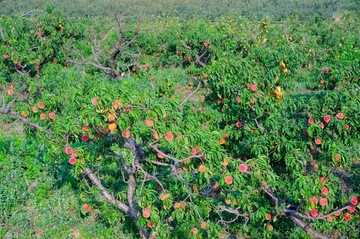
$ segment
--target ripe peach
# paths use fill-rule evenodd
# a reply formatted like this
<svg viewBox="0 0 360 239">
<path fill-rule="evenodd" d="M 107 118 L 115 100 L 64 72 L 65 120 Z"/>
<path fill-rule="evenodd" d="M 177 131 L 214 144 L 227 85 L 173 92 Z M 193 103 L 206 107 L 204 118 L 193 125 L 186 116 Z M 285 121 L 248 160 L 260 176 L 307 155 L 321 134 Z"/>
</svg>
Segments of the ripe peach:
<svg viewBox="0 0 360 239">
<path fill-rule="evenodd" d="M 157 155 L 157 157 L 161 159 L 165 158 L 164 154 L 163 154 L 160 152 L 158 152 Z"/>
<path fill-rule="evenodd" d="M 271 214 L 270 213 L 266 213 L 266 220 L 270 220 L 271 218 Z"/>
<path fill-rule="evenodd" d="M 347 123 L 345 126 L 346 131 L 347 129 L 348 131 L 350 127 Z"/>
<path fill-rule="evenodd" d="M 321 139 L 317 138 L 318 139 L 314 139 L 316 140 L 314 141 L 316 145 L 320 145 L 322 143 Z"/>
<path fill-rule="evenodd" d="M 222 145 L 226 143 L 225 139 L 220 139 L 219 141 L 220 145 Z"/>
<path fill-rule="evenodd" d="M 246 173 L 248 168 L 246 164 L 240 164 L 238 168 L 239 171 L 245 173 Z"/>
<path fill-rule="evenodd" d="M 49 116 L 50 119 L 55 119 L 56 115 L 54 112 L 50 112 L 48 116 Z"/>
<path fill-rule="evenodd" d="M 319 123 L 319 125 L 323 130 L 325 126 L 323 123 Z"/>
<path fill-rule="evenodd" d="M 84 204 L 83 207 L 84 212 L 85 211 L 89 211 L 90 210 L 90 206 L 88 204 Z"/>
<path fill-rule="evenodd" d="M 196 147 L 192 149 L 190 153 L 193 155 L 197 154 L 199 151 L 199 147 Z"/>
<path fill-rule="evenodd" d="M 205 230 L 207 226 L 207 224 L 204 220 L 201 224 L 201 228 Z"/>
<path fill-rule="evenodd" d="M 257 90 L 257 86 L 254 84 L 253 83 L 250 87 L 250 90 L 254 92 Z"/>
<path fill-rule="evenodd" d="M 154 120 L 153 120 L 149 118 L 150 119 L 146 119 L 145 124 L 146 122 L 146 126 L 151 127 L 154 125 Z"/>
<path fill-rule="evenodd" d="M 71 157 L 68 162 L 70 163 L 68 164 L 74 165 L 76 163 L 76 159 L 73 157 Z"/>
<path fill-rule="evenodd" d="M 325 206 L 329 203 L 328 202 L 327 198 L 320 198 L 319 203 L 321 206 Z"/>
<path fill-rule="evenodd" d="M 159 140 L 160 138 L 156 130 L 151 130 L 152 135 L 154 136 L 156 140 Z"/>
<path fill-rule="evenodd" d="M 237 97 L 236 100 L 237 103 L 240 103 L 241 102 L 241 98 L 239 97 Z"/>
<path fill-rule="evenodd" d="M 179 207 L 181 206 L 180 203 L 175 203 L 174 206 L 175 209 L 181 208 Z"/>
<path fill-rule="evenodd" d="M 28 116 L 28 112 L 24 111 L 21 111 L 21 116 L 26 117 Z"/>
<path fill-rule="evenodd" d="M 243 125 L 242 124 L 239 120 L 238 123 L 237 121 L 235 125 L 238 129 L 239 128 Z"/>
<path fill-rule="evenodd" d="M 314 209 L 310 211 L 310 215 L 313 217 L 316 217 L 318 215 L 318 211 L 315 209 Z"/>
<path fill-rule="evenodd" d="M 330 70 L 330 68 L 328 67 L 324 67 L 324 70 L 327 74 Z"/>
<path fill-rule="evenodd" d="M 206 166 L 203 164 L 202 163 L 199 167 L 199 172 L 204 173 L 206 170 Z"/>
<path fill-rule="evenodd" d="M 151 228 L 153 227 L 153 224 L 151 220 L 149 220 L 149 222 L 147 224 L 148 227 Z"/>
<path fill-rule="evenodd" d="M 332 222 L 333 221 L 333 217 L 332 216 L 328 216 L 327 219 L 328 222 Z"/>
<path fill-rule="evenodd" d="M 40 114 L 40 118 L 41 120 L 45 120 L 47 116 L 45 113 L 41 113 L 43 114 Z"/>
<path fill-rule="evenodd" d="M 217 102 L 220 104 L 221 102 L 222 104 L 222 98 L 218 98 Z"/>
<path fill-rule="evenodd" d="M 350 206 L 346 209 L 351 213 L 353 213 L 356 209 L 356 207 L 354 206 Z"/>
<path fill-rule="evenodd" d="M 230 176 L 226 176 L 225 179 L 225 183 L 230 185 L 231 184 L 233 183 L 233 178 Z"/>
<path fill-rule="evenodd" d="M 205 72 L 203 75 L 204 80 L 205 79 L 209 78 L 208 77 L 208 76 Z"/>
<path fill-rule="evenodd" d="M 345 213 L 344 218 L 345 221 L 349 221 L 351 219 L 351 215 L 349 213 Z"/>
<path fill-rule="evenodd" d="M 192 232 L 194 235 L 198 234 L 198 229 L 194 227 L 193 229 L 192 227 Z"/>
<path fill-rule="evenodd" d="M 116 123 L 110 123 L 108 127 L 108 128 L 110 131 L 114 131 L 115 130 L 117 126 Z"/>
<path fill-rule="evenodd" d="M 267 225 L 267 230 L 272 231 L 273 231 L 273 226 L 270 224 Z"/>
<path fill-rule="evenodd" d="M 169 195 L 162 193 L 161 193 L 159 197 L 159 199 L 163 201 L 164 200 L 169 197 Z"/>
<path fill-rule="evenodd" d="M 149 208 L 143 208 L 142 212 L 142 216 L 145 218 L 149 218 L 151 213 L 151 209 Z"/>
<path fill-rule="evenodd" d="M 181 201 L 180 204 L 180 206 L 185 207 L 186 207 L 186 202 L 185 201 Z"/>
<path fill-rule="evenodd" d="M 97 106 L 98 104 L 97 99 L 98 101 L 98 97 L 95 97 L 91 99 L 91 102 L 93 106 Z"/>
<path fill-rule="evenodd" d="M 314 119 L 313 118 L 309 118 L 308 120 L 308 124 L 313 124 L 314 123 Z"/>
<path fill-rule="evenodd" d="M 231 205 L 231 200 L 229 199 L 225 199 L 225 204 L 229 205 L 230 203 Z"/>
<path fill-rule="evenodd" d="M 336 118 L 340 120 L 344 119 L 344 114 L 342 113 L 337 113 L 336 116 Z"/>
<path fill-rule="evenodd" d="M 338 211 L 333 214 L 336 216 L 340 216 L 341 215 L 341 211 Z"/>
<path fill-rule="evenodd" d="M 352 200 L 350 200 L 353 205 L 357 205 L 358 203 L 358 198 L 355 196 L 350 199 Z"/>
<path fill-rule="evenodd" d="M 12 87 L 10 87 L 7 92 L 8 95 L 13 95 L 14 91 Z"/>
<path fill-rule="evenodd" d="M 322 187 L 321 191 L 323 195 L 326 195 L 324 196 L 328 195 L 329 191 L 329 189 L 325 186 L 323 187 Z"/>
<path fill-rule="evenodd" d="M 75 151 L 73 151 L 71 155 L 71 157 L 75 157 L 74 158 L 78 157 L 78 153 Z"/>
<path fill-rule="evenodd" d="M 8 54 L 4 54 L 3 57 L 4 59 L 8 59 L 9 57 L 9 55 Z"/>
<path fill-rule="evenodd" d="M 166 134 L 165 132 L 165 139 L 168 141 L 172 141 L 174 137 L 174 136 L 171 132 L 167 132 Z"/>
<path fill-rule="evenodd" d="M 341 154 L 335 153 L 334 156 L 336 161 L 339 161 L 341 156 L 339 155 Z"/>
<path fill-rule="evenodd" d="M 326 179 L 325 177 L 320 177 L 320 180 L 319 178 L 320 183 L 323 183 L 321 184 L 325 183 Z"/>
<path fill-rule="evenodd" d="M 32 111 L 33 113 L 37 113 L 38 111 L 37 107 L 33 106 L 35 107 L 32 107 Z"/>
<path fill-rule="evenodd" d="M 224 159 L 222 163 L 222 166 L 226 167 L 228 164 L 228 160 L 226 159 Z"/>
<path fill-rule="evenodd" d="M 312 204 L 316 205 L 318 202 L 317 198 L 315 196 L 311 198 L 309 199 L 311 200 L 309 200 L 311 204 Z"/>
<path fill-rule="evenodd" d="M 324 122 L 327 123 L 331 120 L 331 117 L 329 115 L 325 115 L 323 118 Z"/>
<path fill-rule="evenodd" d="M 125 130 L 121 132 L 123 133 L 121 133 L 123 138 L 129 138 L 131 134 L 130 130 L 128 129 Z"/>
<path fill-rule="evenodd" d="M 43 102 L 39 102 L 38 104 L 38 108 L 43 109 L 45 108 L 45 104 Z"/>
<path fill-rule="evenodd" d="M 82 138 L 83 141 L 86 142 L 90 139 L 89 138 L 87 135 L 83 135 Z"/>
<path fill-rule="evenodd" d="M 73 149 L 70 147 L 66 147 L 65 152 L 65 153 L 69 155 L 73 153 Z"/>
</svg>

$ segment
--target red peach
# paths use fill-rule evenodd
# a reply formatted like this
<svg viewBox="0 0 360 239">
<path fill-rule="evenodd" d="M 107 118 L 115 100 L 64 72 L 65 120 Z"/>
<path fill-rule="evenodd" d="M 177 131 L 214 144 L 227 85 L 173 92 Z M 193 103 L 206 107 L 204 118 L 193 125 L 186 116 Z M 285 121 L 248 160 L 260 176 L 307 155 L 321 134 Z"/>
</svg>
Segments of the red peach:
<svg viewBox="0 0 360 239">
<path fill-rule="evenodd" d="M 254 92 L 257 90 L 257 86 L 254 84 L 253 83 L 250 87 L 250 90 Z"/>
<path fill-rule="evenodd" d="M 326 195 L 324 196 L 328 195 L 329 191 L 329 189 L 325 186 L 323 187 L 322 187 L 321 191 L 323 195 Z"/>
<path fill-rule="evenodd" d="M 196 147 L 192 149 L 190 153 L 193 155 L 197 154 L 199 151 L 199 147 Z"/>
<path fill-rule="evenodd" d="M 321 184 L 325 183 L 326 179 L 325 177 L 320 177 L 320 180 L 319 178 L 320 183 L 323 183 Z"/>
<path fill-rule="evenodd" d="M 204 220 L 201 224 L 201 228 L 205 230 L 207 226 L 207 224 Z"/>
<path fill-rule="evenodd" d="M 3 57 L 4 59 L 8 59 L 9 57 L 9 55 L 8 54 L 4 54 Z"/>
<path fill-rule="evenodd" d="M 225 179 L 225 183 L 230 185 L 231 184 L 233 183 L 233 180 L 231 176 L 226 176 Z"/>
<path fill-rule="evenodd" d="M 235 125 L 238 129 L 239 128 L 243 125 L 242 124 L 239 120 L 238 123 L 237 121 Z"/>
<path fill-rule="evenodd" d="M 240 164 L 238 168 L 239 171 L 245 173 L 246 173 L 248 168 L 246 164 Z"/>
<path fill-rule="evenodd" d="M 353 205 L 357 205 L 358 203 L 358 198 L 355 196 L 350 199 L 352 200 L 350 200 Z"/>
<path fill-rule="evenodd" d="M 149 218 L 151 213 L 151 209 L 149 208 L 143 208 L 142 212 L 142 216 L 145 218 Z"/>
<path fill-rule="evenodd" d="M 73 151 L 71 147 L 66 147 L 65 152 L 65 153 L 69 155 L 73 153 Z"/>
<path fill-rule="evenodd" d="M 344 119 L 344 114 L 342 113 L 337 113 L 336 116 L 336 118 L 340 120 Z"/>
<path fill-rule="evenodd" d="M 313 124 L 314 123 L 314 119 L 313 118 L 309 118 L 308 120 L 308 124 Z"/>
<path fill-rule="evenodd" d="M 168 141 L 172 141 L 174 137 L 174 136 L 171 132 L 167 132 L 166 134 L 165 132 L 165 139 Z"/>
<path fill-rule="evenodd" d="M 69 164 L 74 165 L 76 163 L 76 159 L 73 157 L 72 156 L 69 160 Z"/>
<path fill-rule="evenodd" d="M 341 156 L 339 155 L 341 154 L 335 153 L 334 156 L 336 161 L 339 161 Z"/>
<path fill-rule="evenodd" d="M 185 207 L 186 206 L 186 202 L 185 201 L 181 201 L 180 204 L 180 206 Z"/>
<path fill-rule="evenodd" d="M 84 204 L 83 207 L 84 212 L 85 211 L 89 211 L 90 210 L 90 206 L 88 204 Z"/>
<path fill-rule="evenodd" d="M 41 113 L 43 114 L 40 114 L 40 118 L 41 120 L 45 120 L 47 116 L 45 113 Z"/>
<path fill-rule="evenodd" d="M 351 219 L 351 215 L 349 213 L 345 213 L 344 218 L 345 221 L 349 221 Z"/>
<path fill-rule="evenodd" d="M 91 102 L 93 106 L 97 106 L 98 104 L 97 100 L 99 99 L 96 97 L 95 97 L 91 99 Z"/>
<path fill-rule="evenodd" d="M 153 224 L 151 220 L 149 220 L 149 222 L 147 224 L 148 227 L 151 228 L 153 227 Z"/>
<path fill-rule="evenodd" d="M 192 232 L 194 235 L 198 234 L 198 229 L 194 227 L 193 229 L 192 227 Z"/>
<path fill-rule="evenodd" d="M 87 135 L 83 135 L 82 138 L 83 141 L 85 142 L 89 140 L 89 137 Z"/>
<path fill-rule="evenodd" d="M 331 117 L 329 115 L 325 115 L 323 118 L 324 122 L 327 123 L 331 120 Z"/>
<path fill-rule="evenodd" d="M 353 213 L 356 209 L 356 207 L 354 206 L 350 206 L 346 209 L 351 213 Z"/>
<path fill-rule="evenodd" d="M 325 127 L 323 123 L 319 123 L 319 125 L 323 130 L 324 128 Z"/>
<path fill-rule="evenodd" d="M 332 216 L 328 216 L 327 219 L 328 222 L 332 222 L 333 221 L 333 217 Z"/>
<path fill-rule="evenodd" d="M 314 141 L 316 145 L 320 145 L 322 143 L 321 139 L 317 138 L 318 139 L 314 139 L 316 140 Z"/>
<path fill-rule="evenodd" d="M 220 103 L 222 103 L 222 98 L 218 98 L 217 102 Z"/>
<path fill-rule="evenodd" d="M 319 203 L 321 206 L 324 206 L 328 204 L 328 200 L 325 198 L 320 198 Z"/>
<path fill-rule="evenodd" d="M 206 171 L 206 166 L 203 164 L 202 163 L 199 167 L 199 172 L 203 173 L 204 172 Z"/>
<path fill-rule="evenodd" d="M 237 103 L 240 103 L 241 102 L 241 98 L 239 97 L 237 97 L 236 100 Z"/>
<path fill-rule="evenodd" d="M 53 112 L 51 112 L 50 111 L 49 116 L 50 119 L 54 119 L 56 116 L 57 115 Z"/>
<path fill-rule="evenodd" d="M 271 218 L 271 214 L 270 213 L 266 213 L 266 220 L 270 220 Z"/>
<path fill-rule="evenodd" d="M 311 204 L 315 204 L 315 206 L 318 202 L 317 198 L 315 196 L 313 197 L 309 199 L 311 200 L 309 200 Z"/>
<path fill-rule="evenodd" d="M 318 215 L 318 211 L 315 209 L 314 209 L 310 211 L 310 215 L 313 217 L 316 217 Z"/>
<path fill-rule="evenodd" d="M 38 108 L 43 109 L 45 108 L 45 106 L 43 102 L 39 102 L 38 104 Z"/>
<path fill-rule="evenodd" d="M 328 67 L 324 67 L 324 70 L 327 74 L 330 70 L 330 68 Z"/>
</svg>

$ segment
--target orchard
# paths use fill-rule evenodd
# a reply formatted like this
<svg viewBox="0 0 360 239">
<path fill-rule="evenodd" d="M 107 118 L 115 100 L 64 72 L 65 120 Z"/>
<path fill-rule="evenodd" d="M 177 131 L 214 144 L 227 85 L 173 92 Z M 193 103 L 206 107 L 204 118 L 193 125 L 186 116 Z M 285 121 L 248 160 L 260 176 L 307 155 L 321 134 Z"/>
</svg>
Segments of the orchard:
<svg viewBox="0 0 360 239">
<path fill-rule="evenodd" d="M 176 18 L 159 19 L 150 24 L 139 21 L 128 21 L 124 15 L 118 13 L 109 26 L 86 18 L 69 19 L 50 7 L 45 11 L 27 16 L 0 16 L 0 92 L 1 96 L 0 113 L 13 121 L 21 121 L 24 126 L 24 139 L 16 145 L 4 144 L 4 154 L 12 154 L 13 150 L 24 151 L 41 159 L 41 163 L 47 166 L 59 180 L 67 180 L 78 194 L 78 207 L 73 209 L 84 218 L 98 216 L 111 227 L 121 226 L 123 230 L 137 238 L 353 238 L 359 236 L 360 120 L 360 17 L 348 15 L 339 22 L 315 18 L 303 21 L 291 18 L 286 21 L 233 19 L 220 18 L 215 21 L 195 19 L 186 21 Z"/>
</svg>

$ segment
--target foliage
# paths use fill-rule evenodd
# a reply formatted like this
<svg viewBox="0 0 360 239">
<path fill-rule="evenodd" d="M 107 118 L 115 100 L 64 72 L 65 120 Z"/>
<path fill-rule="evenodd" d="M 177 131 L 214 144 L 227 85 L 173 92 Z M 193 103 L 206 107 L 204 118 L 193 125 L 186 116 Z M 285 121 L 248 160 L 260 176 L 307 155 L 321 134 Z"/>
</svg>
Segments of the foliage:
<svg viewBox="0 0 360 239">
<path fill-rule="evenodd" d="M 33 166 L 47 165 L 57 178 L 65 178 L 77 193 L 78 213 L 88 218 L 97 213 L 111 226 L 121 223 L 124 229 L 145 238 L 214 238 L 231 235 L 253 238 L 261 235 L 265 238 L 321 238 L 338 237 L 355 238 L 359 231 L 358 198 L 360 193 L 355 181 L 359 176 L 360 101 L 359 94 L 360 42 L 358 16 L 347 15 L 338 22 L 316 18 L 300 22 L 296 17 L 280 22 L 267 19 L 257 22 L 244 19 L 192 20 L 161 18 L 149 25 L 144 24 L 136 40 L 130 30 L 131 43 L 124 50 L 140 53 L 136 70 L 120 78 L 102 71 L 108 57 L 118 66 L 126 63 L 126 57 L 113 58 L 106 53 L 117 44 L 123 33 L 102 29 L 109 34 L 94 48 L 88 47 L 90 36 L 86 35 L 84 29 L 97 27 L 82 19 L 72 20 L 59 16 L 49 8 L 46 13 L 27 18 L 17 16 L 1 18 L 2 31 L 0 65 L 1 92 L 4 96 L 0 113 L 17 118 L 25 124 L 25 143 L 14 146 L 19 154 L 12 156 L 7 146 L 3 154 L 7 157 L 24 157 L 21 152 L 30 151 L 25 159 L 34 158 L 38 160 Z M 85 65 L 72 65 L 74 55 L 79 56 Z M 55 186 L 45 183 L 41 194 Z M 129 29 L 134 29 L 137 24 L 129 22 Z M 6 205 L 6 214 L 14 206 Z M 90 64 L 90 57 L 98 64 Z"/>
</svg>

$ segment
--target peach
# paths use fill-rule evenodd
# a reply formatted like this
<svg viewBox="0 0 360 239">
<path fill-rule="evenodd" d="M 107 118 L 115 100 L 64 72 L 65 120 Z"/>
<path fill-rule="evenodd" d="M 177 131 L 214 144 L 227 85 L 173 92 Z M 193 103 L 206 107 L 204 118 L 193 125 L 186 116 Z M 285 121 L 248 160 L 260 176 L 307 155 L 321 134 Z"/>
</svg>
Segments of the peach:
<svg viewBox="0 0 360 239">
<path fill-rule="evenodd" d="M 116 123 L 110 123 L 108 127 L 108 128 L 110 131 L 114 131 L 115 130 L 117 126 Z"/>
<path fill-rule="evenodd" d="M 321 206 L 325 206 L 329 203 L 328 202 L 327 198 L 320 198 L 319 203 Z"/>
<path fill-rule="evenodd" d="M 315 209 L 314 209 L 310 211 L 310 215 L 313 217 L 316 217 L 318 215 L 318 211 Z"/>
<path fill-rule="evenodd" d="M 349 213 L 345 213 L 344 218 L 345 221 L 349 221 L 351 219 L 351 215 Z"/>
<path fill-rule="evenodd" d="M 267 230 L 272 231 L 273 231 L 273 226 L 270 224 L 267 225 Z"/>
<path fill-rule="evenodd" d="M 95 97 L 91 99 L 91 102 L 93 106 L 97 106 L 98 104 L 97 99 L 98 101 L 98 97 Z"/>
<path fill-rule="evenodd" d="M 74 165 L 76 163 L 76 159 L 73 157 L 71 157 L 68 162 L 70 163 L 68 164 Z"/>
<path fill-rule="evenodd" d="M 257 86 L 254 84 L 253 83 L 250 87 L 250 90 L 254 92 L 257 90 Z"/>
<path fill-rule="evenodd" d="M 147 224 L 148 227 L 151 228 L 154 226 L 151 220 L 149 220 L 149 222 Z"/>
<path fill-rule="evenodd" d="M 241 98 L 239 97 L 237 97 L 236 100 L 237 103 L 240 103 L 241 102 Z"/>
<path fill-rule="evenodd" d="M 316 145 L 320 145 L 322 143 L 321 139 L 317 138 L 318 139 L 314 139 L 316 140 L 314 141 Z"/>
<path fill-rule="evenodd" d="M 266 213 L 266 220 L 270 220 L 271 218 L 271 214 L 270 213 Z"/>
<path fill-rule="evenodd" d="M 166 134 L 165 132 L 165 139 L 168 141 L 172 141 L 174 137 L 174 136 L 171 132 L 167 132 Z"/>
<path fill-rule="evenodd" d="M 48 116 L 44 113 L 42 113 L 41 115 L 40 113 L 40 118 L 41 120 L 45 120 L 47 117 Z"/>
<path fill-rule="evenodd" d="M 341 215 L 341 211 L 338 211 L 333 214 L 336 216 L 340 216 Z"/>
<path fill-rule="evenodd" d="M 160 138 L 156 130 L 151 130 L 152 135 L 154 136 L 156 140 L 159 140 Z"/>
<path fill-rule="evenodd" d="M 129 138 L 131 134 L 130 130 L 128 129 L 125 130 L 121 132 L 123 133 L 121 133 L 123 138 Z"/>
<path fill-rule="evenodd" d="M 161 159 L 165 158 L 164 154 L 163 154 L 160 152 L 158 152 L 157 155 L 158 158 Z"/>
<path fill-rule="evenodd" d="M 350 199 L 352 200 L 350 200 L 353 205 L 357 205 L 358 203 L 358 198 L 355 196 Z"/>
<path fill-rule="evenodd" d="M 330 70 L 330 68 L 328 67 L 324 67 L 324 70 L 327 74 Z"/>
<path fill-rule="evenodd" d="M 334 156 L 336 161 L 339 161 L 341 156 L 339 155 L 341 154 L 335 153 Z"/>
<path fill-rule="evenodd" d="M 348 131 L 350 127 L 347 123 L 345 126 L 346 131 L 347 129 Z"/>
<path fill-rule="evenodd" d="M 206 170 L 206 166 L 203 164 L 202 163 L 199 167 L 199 172 L 204 173 Z"/>
<path fill-rule="evenodd" d="M 238 168 L 239 171 L 245 173 L 246 173 L 248 168 L 246 164 L 240 164 Z"/>
<path fill-rule="evenodd" d="M 328 216 L 327 219 L 328 222 L 332 222 L 333 221 L 333 217 L 332 216 Z"/>
<path fill-rule="evenodd" d="M 205 230 L 207 226 L 207 224 L 204 220 L 201 224 L 201 228 Z"/>
<path fill-rule="evenodd" d="M 55 119 L 56 115 L 54 112 L 50 112 L 48 116 L 49 116 L 50 119 Z"/>
<path fill-rule="evenodd" d="M 342 120 L 344 119 L 344 114 L 342 113 L 337 113 L 336 116 L 337 119 Z"/>
<path fill-rule="evenodd" d="M 311 204 L 312 204 L 316 205 L 318 202 L 317 198 L 315 196 L 311 198 L 309 199 L 311 200 L 309 200 Z"/>
<path fill-rule="evenodd" d="M 324 122 L 327 123 L 331 120 L 331 117 L 329 115 L 325 115 L 323 118 Z"/>
<path fill-rule="evenodd" d="M 174 206 L 175 209 L 177 209 L 181 207 L 180 203 L 175 203 Z"/>
<path fill-rule="evenodd" d="M 8 54 L 4 54 L 3 57 L 4 59 L 8 59 L 9 57 L 9 55 Z"/>
<path fill-rule="evenodd" d="M 326 179 L 325 177 L 320 177 L 319 179 L 320 183 L 323 183 L 321 184 L 325 183 Z"/>
<path fill-rule="evenodd" d="M 226 143 L 225 139 L 220 139 L 219 141 L 220 145 L 222 145 Z"/>
<path fill-rule="evenodd" d="M 82 138 L 83 141 L 86 142 L 90 139 L 89 138 L 87 135 L 83 135 Z"/>
<path fill-rule="evenodd" d="M 223 100 L 221 99 L 223 98 L 218 98 L 217 102 L 220 104 L 220 102 L 221 104 Z"/>
<path fill-rule="evenodd" d="M 181 201 L 180 204 L 180 206 L 185 207 L 186 207 L 186 202 L 185 201 Z"/>
<path fill-rule="evenodd" d="M 308 124 L 313 124 L 314 123 L 314 119 L 313 118 L 309 118 L 308 120 Z"/>
<path fill-rule="evenodd" d="M 225 179 L 225 183 L 230 185 L 231 184 L 233 183 L 233 178 L 230 176 L 226 176 Z"/>
<path fill-rule="evenodd" d="M 168 198 L 169 196 L 169 195 L 162 193 L 161 193 L 159 197 L 159 199 L 163 201 L 164 200 Z"/>
<path fill-rule="evenodd" d="M 239 128 L 243 125 L 242 124 L 239 120 L 238 123 L 237 121 L 235 125 L 238 129 Z"/>
<path fill-rule="evenodd" d="M 323 123 L 319 123 L 319 125 L 323 130 L 325 126 Z"/>
<path fill-rule="evenodd" d="M 151 127 L 154 125 L 154 120 L 153 120 L 149 118 L 150 119 L 146 119 L 145 124 L 146 122 L 146 126 Z"/>
<path fill-rule="evenodd" d="M 194 155 L 198 153 L 199 151 L 199 147 L 196 147 L 194 148 L 189 152 L 193 155 Z"/>
<path fill-rule="evenodd" d="M 37 107 L 33 106 L 35 107 L 32 107 L 32 111 L 33 113 L 37 113 L 38 111 Z"/>
<path fill-rule="evenodd" d="M 224 159 L 222 163 L 222 166 L 226 167 L 228 164 L 228 160 L 226 159 Z"/>
<path fill-rule="evenodd" d="M 325 194 L 325 196 L 329 194 L 329 189 L 325 186 L 323 187 L 322 187 L 321 191 L 324 196 Z"/>
<path fill-rule="evenodd" d="M 73 149 L 70 147 L 66 147 L 65 149 L 65 153 L 69 155 L 73 153 Z"/>
<path fill-rule="evenodd" d="M 209 78 L 208 77 L 208 76 L 205 72 L 203 75 L 204 80 L 205 79 Z"/>
<path fill-rule="evenodd" d="M 89 211 L 90 210 L 90 206 L 88 204 L 84 204 L 83 207 L 84 212 L 85 211 Z"/>
<path fill-rule="evenodd" d="M 10 87 L 7 92 L 8 95 L 13 95 L 14 91 L 12 87 Z"/>
<path fill-rule="evenodd" d="M 356 209 L 356 207 L 354 206 L 350 206 L 346 209 L 351 213 L 353 213 Z"/>
<path fill-rule="evenodd" d="M 43 109 L 45 108 L 45 104 L 43 102 L 39 102 L 38 104 L 38 108 Z"/>
<path fill-rule="evenodd" d="M 142 212 L 142 216 L 145 218 L 149 218 L 151 213 L 151 209 L 149 208 L 143 208 Z"/>
<path fill-rule="evenodd" d="M 193 229 L 192 227 L 192 232 L 194 235 L 198 234 L 198 229 L 194 227 Z"/>
<path fill-rule="evenodd" d="M 229 205 L 230 203 L 231 205 L 231 200 L 229 199 L 225 199 L 225 203 Z"/>
</svg>

